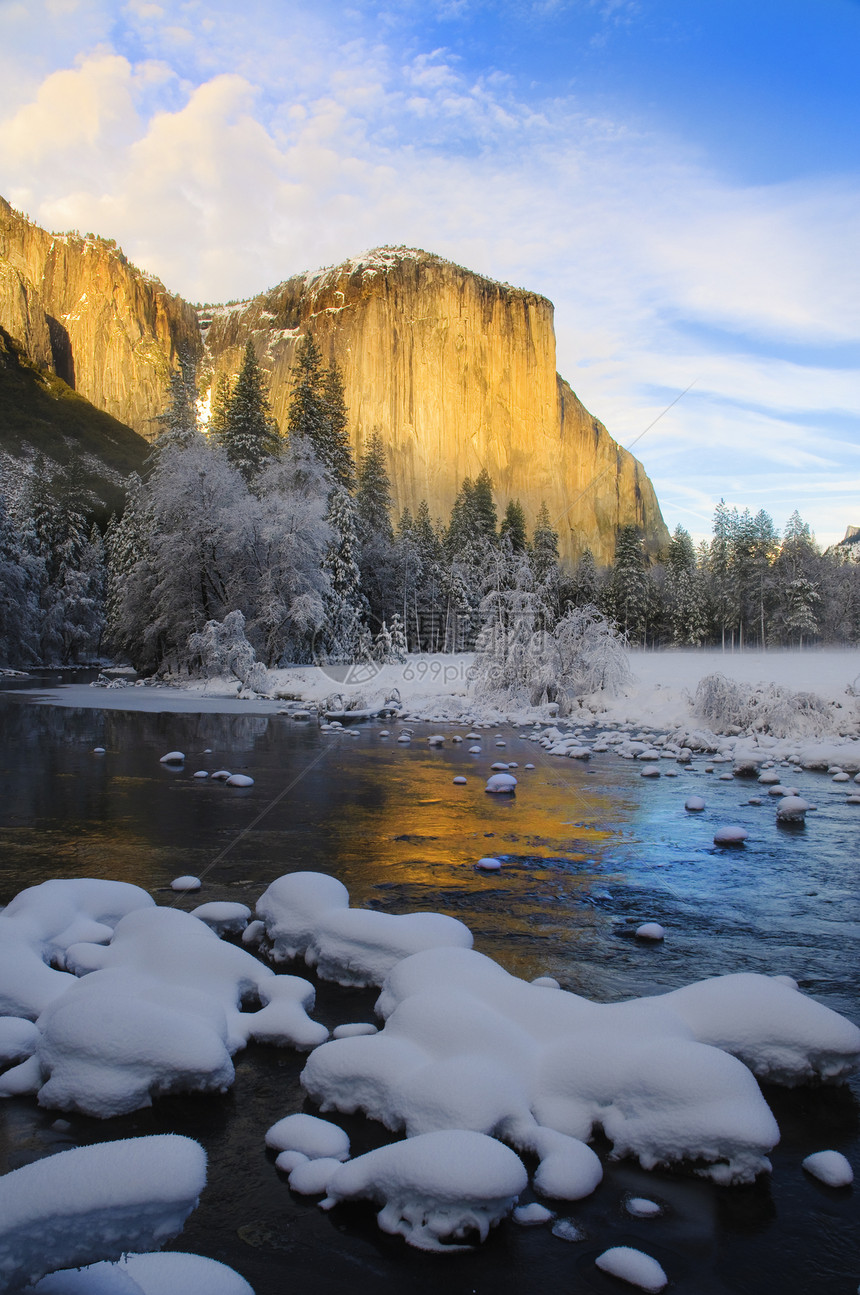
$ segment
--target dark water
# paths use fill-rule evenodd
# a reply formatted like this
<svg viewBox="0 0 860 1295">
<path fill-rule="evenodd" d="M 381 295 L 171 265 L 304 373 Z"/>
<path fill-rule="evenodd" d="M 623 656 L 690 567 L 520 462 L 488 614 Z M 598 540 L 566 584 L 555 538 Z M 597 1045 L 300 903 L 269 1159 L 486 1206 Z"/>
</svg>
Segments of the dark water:
<svg viewBox="0 0 860 1295">
<path fill-rule="evenodd" d="M 858 806 L 845 806 L 845 788 L 823 775 L 802 774 L 800 792 L 819 806 L 804 830 L 777 829 L 770 798 L 760 807 L 744 805 L 756 784 L 698 772 L 641 780 L 641 767 L 608 754 L 584 763 L 553 758 L 512 731 L 484 730 L 483 757 L 470 757 L 464 744 L 430 750 L 425 737 L 438 726 L 417 725 L 411 748 L 378 737 L 380 725 L 364 725 L 356 737 L 327 735 L 283 717 L 144 714 L 38 706 L 12 690 L 0 696 L 0 904 L 24 887 L 55 876 L 113 877 L 145 886 L 162 902 L 190 908 L 206 899 L 253 901 L 273 878 L 299 868 L 331 872 L 348 886 L 353 904 L 397 912 L 428 909 L 457 915 L 474 930 L 477 947 L 523 978 L 552 974 L 567 988 L 603 1001 L 659 992 L 711 975 L 744 970 L 791 974 L 818 1000 L 858 1020 Z M 783 1132 L 771 1176 L 748 1188 L 722 1189 L 679 1174 L 646 1173 L 630 1162 L 608 1163 L 603 1184 L 589 1200 L 557 1209 L 583 1226 L 589 1239 L 575 1244 L 506 1222 L 473 1255 L 427 1256 L 378 1231 L 369 1205 L 323 1213 L 305 1198 L 293 1197 L 263 1147 L 263 1132 L 275 1119 L 308 1106 L 298 1080 L 305 1058 L 289 1050 L 253 1046 L 236 1058 L 236 1087 L 225 1097 L 164 1099 L 149 1111 L 105 1122 L 72 1115 L 57 1129 L 54 1114 L 23 1100 L 0 1104 L 0 1173 L 66 1146 L 153 1132 L 178 1131 L 198 1138 L 209 1152 L 209 1186 L 174 1247 L 213 1256 L 238 1269 L 262 1295 L 298 1286 L 310 1295 L 344 1291 L 485 1293 L 625 1290 L 594 1267 L 594 1257 L 610 1245 L 637 1245 L 661 1261 L 675 1290 L 691 1295 L 721 1292 L 855 1292 L 860 1282 L 860 1230 L 853 1191 L 827 1189 L 804 1175 L 799 1163 L 811 1150 L 838 1149 L 860 1170 L 860 1087 L 765 1091 Z M 370 1018 L 376 993 L 319 985 L 315 1015 L 329 1025 Z M 495 759 L 519 761 L 516 799 L 485 796 L 484 777 Z M 356 1155 L 390 1136 L 360 1117 L 342 1119 Z M 195 768 L 251 773 L 256 784 L 245 791 L 191 778 Z M 747 827 L 750 841 L 740 850 L 719 850 L 711 844 L 715 826 L 731 821 Z M 630 1193 L 660 1200 L 666 1211 L 658 1220 L 634 1220 L 622 1207 Z M 659 920 L 668 931 L 664 945 L 644 947 L 629 935 L 644 920 Z M 166 887 L 181 872 L 204 877 L 203 892 L 178 898 Z M 488 852 L 505 860 L 502 874 L 480 874 L 471 865 Z M 184 771 L 168 771 L 158 758 L 173 747 L 188 753 Z M 694 790 L 707 800 L 704 814 L 685 814 L 683 800 Z M 451 785 L 458 772 L 469 777 L 465 788 Z"/>
</svg>

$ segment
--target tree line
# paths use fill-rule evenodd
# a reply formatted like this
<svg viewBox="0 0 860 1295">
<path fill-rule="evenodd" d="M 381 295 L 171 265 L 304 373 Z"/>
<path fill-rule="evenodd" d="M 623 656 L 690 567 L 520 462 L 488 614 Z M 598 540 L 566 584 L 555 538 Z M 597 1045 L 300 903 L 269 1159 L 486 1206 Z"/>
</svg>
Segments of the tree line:
<svg viewBox="0 0 860 1295">
<path fill-rule="evenodd" d="M 650 561 L 635 527 L 618 531 L 614 564 L 600 569 L 588 549 L 572 569 L 559 562 L 558 532 L 544 504 L 530 527 L 519 500 L 509 500 L 500 519 L 487 470 L 462 481 L 447 522 L 432 517 L 426 501 L 394 518 L 384 442 L 377 428 L 356 461 L 351 447 L 342 378 L 335 364 L 326 366 L 310 333 L 297 344 L 287 424 L 282 435 L 272 416 L 265 378 L 250 341 L 234 383 L 222 375 L 214 385 L 208 427 L 201 427 L 193 368 L 182 364 L 173 376 L 160 431 L 142 474 L 129 479 L 125 510 L 102 531 L 87 521 L 85 476 L 79 464 L 52 474 L 38 461 L 15 499 L 0 499 L 0 663 L 12 668 L 122 657 L 146 673 L 200 668 L 201 643 L 224 642 L 213 629 L 238 611 L 256 660 L 271 667 L 297 662 L 402 659 L 407 651 L 452 652 L 477 648 L 503 656 L 520 632 L 554 634 L 577 609 L 594 608 L 632 644 L 735 647 L 860 642 L 860 565 L 845 548 L 821 552 L 807 526 L 795 512 L 781 537 L 767 513 L 717 506 L 711 539 L 697 546 L 679 525 L 660 561 Z"/>
</svg>

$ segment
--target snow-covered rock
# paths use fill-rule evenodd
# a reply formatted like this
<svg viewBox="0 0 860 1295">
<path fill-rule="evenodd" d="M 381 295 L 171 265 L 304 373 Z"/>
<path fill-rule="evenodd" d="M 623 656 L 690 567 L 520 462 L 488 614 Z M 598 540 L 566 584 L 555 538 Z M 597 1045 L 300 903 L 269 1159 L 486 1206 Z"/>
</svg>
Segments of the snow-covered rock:
<svg viewBox="0 0 860 1295">
<path fill-rule="evenodd" d="M 246 929 L 251 917 L 251 911 L 247 906 L 240 903 L 225 901 L 214 901 L 200 905 L 192 911 L 191 915 L 202 921 L 216 934 L 220 936 L 227 934 L 240 934 Z"/>
<path fill-rule="evenodd" d="M 183 875 L 174 879 L 171 883 L 171 889 L 178 892 L 192 892 L 200 889 L 202 884 L 200 878 L 192 875 Z"/>
<path fill-rule="evenodd" d="M 0 1290 L 17 1289 L 56 1270 L 119 1257 L 124 1253 L 158 1246 L 179 1232 L 202 1192 L 206 1179 L 206 1156 L 200 1144 L 188 1138 L 168 1134 L 116 1141 L 67 1150 L 22 1167 L 0 1178 Z"/>
<path fill-rule="evenodd" d="M 475 1232 L 483 1242 L 491 1228 L 510 1213 L 529 1178 L 519 1156 L 495 1139 L 469 1130 L 444 1130 L 384 1146 L 336 1167 L 329 1178 L 323 1208 L 330 1208 L 342 1200 L 369 1199 L 382 1206 L 376 1218 L 382 1231 L 402 1235 L 409 1245 L 425 1250 L 446 1252 L 470 1247 L 461 1243 Z"/>
<path fill-rule="evenodd" d="M 175 1251 L 124 1255 L 118 1262 L 102 1262 L 79 1269 L 66 1269 L 46 1276 L 32 1288 L 33 1295 L 202 1295 L 254 1295 L 253 1289 L 245 1279 L 225 1264 L 204 1256 Z"/>
<path fill-rule="evenodd" d="M 485 791 L 494 794 L 514 794 L 516 790 L 517 780 L 511 773 L 496 773 L 489 778 L 486 784 Z"/>
<path fill-rule="evenodd" d="M 743 844 L 749 835 L 745 828 L 735 825 L 728 825 L 718 829 L 715 833 L 713 839 L 715 844 L 726 846 L 738 846 Z"/>
<path fill-rule="evenodd" d="M 456 919 L 437 913 L 386 914 L 375 910 L 350 908 L 348 890 L 336 879 L 320 872 L 299 872 L 283 876 L 272 883 L 257 902 L 257 917 L 263 921 L 273 960 L 279 962 L 301 957 L 323 978 L 345 985 L 381 985 L 391 968 L 402 959 L 421 950 L 438 947 L 471 948 L 473 936 L 467 927 Z"/>
<path fill-rule="evenodd" d="M 635 934 L 636 938 L 641 940 L 655 942 L 662 941 L 665 937 L 665 930 L 659 923 L 653 922 L 649 922 L 641 925 L 636 929 Z"/>
<path fill-rule="evenodd" d="M 807 1156 L 802 1163 L 802 1167 L 810 1174 L 830 1187 L 845 1187 L 852 1184 L 854 1176 L 852 1167 L 845 1156 L 841 1153 L 831 1150 L 825 1150 Z"/>
<path fill-rule="evenodd" d="M 267 1130 L 264 1143 L 268 1148 L 281 1152 L 288 1151 L 298 1151 L 309 1160 L 326 1158 L 343 1161 L 349 1158 L 350 1142 L 348 1135 L 337 1125 L 307 1114 L 300 1113 L 287 1116 L 278 1121 Z"/>
<path fill-rule="evenodd" d="M 596 1266 L 608 1274 L 648 1292 L 660 1292 L 667 1286 L 668 1279 L 661 1265 L 650 1256 L 634 1248 L 624 1246 L 610 1248 L 595 1259 Z"/>
<path fill-rule="evenodd" d="M 796 796 L 787 796 L 779 800 L 776 809 L 777 820 L 781 822 L 804 822 L 806 813 L 810 808 L 808 801 Z"/>
<path fill-rule="evenodd" d="M 166 754 L 160 758 L 160 763 L 167 765 L 175 765 L 182 764 L 185 759 L 185 754 L 177 749 Z"/>
<path fill-rule="evenodd" d="M 138 886 L 118 881 L 79 878 L 50 880 L 19 892 L 0 913 L 0 1014 L 35 1019 L 46 1006 L 74 983 L 74 976 L 48 965 L 54 963 L 64 967 L 66 952 L 70 945 L 82 940 L 102 943 L 109 940 L 118 921 L 132 910 L 155 906 L 152 897 Z"/>
<path fill-rule="evenodd" d="M 225 785 L 235 787 L 249 787 L 254 785 L 254 779 L 248 775 L 238 774 L 231 774 L 225 781 Z"/>
<path fill-rule="evenodd" d="M 118 922 L 109 947 L 84 942 L 68 947 L 66 964 L 80 975 L 63 994 L 52 1000 L 37 1020 L 40 1037 L 33 1057 L 0 1076 L 0 1095 L 37 1090 L 40 1103 L 105 1118 L 149 1105 L 154 1097 L 170 1091 L 225 1091 L 234 1079 L 231 1055 L 251 1039 L 309 1049 L 329 1037 L 327 1029 L 306 1015 L 314 1000 L 313 986 L 297 977 L 277 976 L 250 954 L 219 939 L 204 923 L 178 909 L 153 907 L 133 911 Z M 253 994 L 264 1004 L 257 1012 L 242 1011 L 243 997 Z"/>
</svg>

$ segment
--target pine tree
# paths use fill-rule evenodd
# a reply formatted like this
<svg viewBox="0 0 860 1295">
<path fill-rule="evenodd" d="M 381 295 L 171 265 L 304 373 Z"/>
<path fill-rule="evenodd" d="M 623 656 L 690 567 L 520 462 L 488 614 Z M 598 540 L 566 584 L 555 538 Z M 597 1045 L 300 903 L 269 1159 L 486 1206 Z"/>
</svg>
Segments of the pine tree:
<svg viewBox="0 0 860 1295">
<path fill-rule="evenodd" d="M 375 536 L 390 544 L 394 537 L 390 515 L 392 504 L 391 486 L 387 470 L 385 447 L 378 429 L 374 429 L 359 465 L 357 482 L 356 505 L 361 538 Z"/>
<path fill-rule="evenodd" d="M 403 663 L 407 660 L 408 650 L 406 637 L 399 613 L 395 613 L 392 618 L 390 630 L 391 644 L 391 658 L 393 662 Z"/>
<path fill-rule="evenodd" d="M 197 393 L 194 370 L 194 363 L 188 355 L 182 354 L 179 358 L 179 366 L 171 373 L 167 406 L 157 420 L 160 430 L 157 444 L 162 448 L 169 443 L 187 443 L 197 430 L 198 423 L 197 410 Z"/>
<path fill-rule="evenodd" d="M 488 472 L 484 467 L 475 481 L 473 494 L 474 522 L 478 536 L 494 542 L 497 538 L 497 511 L 493 496 L 492 482 Z"/>
<path fill-rule="evenodd" d="M 254 480 L 268 461 L 277 455 L 281 447 L 280 438 L 272 417 L 263 373 L 258 362 L 253 344 L 250 338 L 246 345 L 242 365 L 226 412 L 225 425 L 217 437 L 227 452 L 228 462 L 241 472 L 247 483 Z"/>
<path fill-rule="evenodd" d="M 500 536 L 509 540 L 513 552 L 523 552 L 527 546 L 527 534 L 525 513 L 519 500 L 509 500 L 500 529 Z"/>
<path fill-rule="evenodd" d="M 605 591 L 607 609 L 624 635 L 629 638 L 640 639 L 646 633 L 649 609 L 649 591 L 640 531 L 634 526 L 623 526 L 617 534 L 615 560 Z"/>
<path fill-rule="evenodd" d="M 328 579 L 329 589 L 325 602 L 326 615 L 324 651 L 326 659 L 333 662 L 356 662 L 366 637 L 365 621 L 366 603 L 361 590 L 360 571 L 358 564 L 358 543 L 354 502 L 343 487 L 336 486 L 331 490 L 326 518 L 332 533 L 323 561 L 323 570 Z"/>
<path fill-rule="evenodd" d="M 229 410 L 232 394 L 230 379 L 224 372 L 217 376 L 211 398 L 210 413 L 208 428 L 209 435 L 219 440 L 228 425 Z"/>
<path fill-rule="evenodd" d="M 546 503 L 542 502 L 537 516 L 532 543 L 533 563 L 536 579 L 541 582 L 545 581 L 552 567 L 557 566 L 559 558 L 558 533 L 552 526 Z"/>
<path fill-rule="evenodd" d="M 379 432 L 375 429 L 360 462 L 355 500 L 360 548 L 359 563 L 363 588 L 368 601 L 371 625 L 378 625 L 397 605 L 395 574 L 394 536 L 390 515 L 392 501 L 384 446 Z"/>
<path fill-rule="evenodd" d="M 311 333 L 306 333 L 296 347 L 287 429 L 289 438 L 306 438 L 333 482 L 351 493 L 355 486 L 355 466 L 348 434 L 348 413 L 345 402 L 342 377 L 336 364 L 324 369 L 321 353 Z"/>
</svg>

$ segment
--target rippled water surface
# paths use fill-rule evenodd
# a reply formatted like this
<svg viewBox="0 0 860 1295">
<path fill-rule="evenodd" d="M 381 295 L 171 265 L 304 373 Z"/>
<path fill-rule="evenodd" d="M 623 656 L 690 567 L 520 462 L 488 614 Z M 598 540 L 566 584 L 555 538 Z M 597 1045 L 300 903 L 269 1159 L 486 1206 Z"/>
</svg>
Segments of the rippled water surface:
<svg viewBox="0 0 860 1295">
<path fill-rule="evenodd" d="M 380 724 L 360 725 L 357 737 L 327 734 L 284 717 L 125 713 L 36 705 L 20 691 L 0 695 L 2 798 L 0 805 L 0 904 L 24 887 L 55 876 L 109 876 L 143 885 L 162 902 L 189 908 L 206 899 L 254 900 L 275 876 L 301 868 L 332 872 L 348 886 L 353 904 L 395 912 L 429 909 L 456 915 L 473 929 L 477 948 L 523 978 L 553 974 L 565 988 L 604 1001 L 667 990 L 709 975 L 746 970 L 793 975 L 808 993 L 858 1021 L 858 806 L 845 805 L 846 787 L 811 772 L 791 779 L 818 808 L 804 830 L 777 829 L 771 798 L 758 808 L 745 803 L 756 785 L 705 772 L 706 760 L 673 778 L 641 779 L 641 766 L 606 753 L 584 762 L 552 758 L 510 729 L 483 730 L 482 756 L 468 755 L 469 742 L 430 749 L 425 737 L 439 727 L 416 723 L 410 747 L 379 736 Z M 765 1092 L 783 1131 L 772 1177 L 747 1188 L 723 1189 L 678 1174 L 646 1173 L 627 1161 L 608 1165 L 605 1181 L 590 1200 L 558 1209 L 584 1226 L 588 1239 L 576 1244 L 505 1222 L 473 1255 L 426 1256 L 377 1231 L 370 1206 L 323 1212 L 292 1194 L 262 1146 L 264 1130 L 279 1117 L 306 1107 L 298 1080 L 304 1059 L 289 1050 L 254 1046 L 236 1058 L 237 1084 L 227 1097 L 165 1099 L 152 1110 L 106 1123 L 70 1115 L 67 1128 L 54 1129 L 54 1115 L 24 1100 L 0 1104 L 0 1171 L 72 1144 L 170 1129 L 198 1137 L 210 1155 L 210 1186 L 174 1247 L 211 1255 L 242 1271 L 260 1295 L 274 1295 L 296 1283 L 312 1295 L 354 1289 L 393 1295 L 450 1288 L 451 1292 L 618 1291 L 620 1285 L 594 1268 L 594 1257 L 610 1244 L 638 1245 L 659 1259 L 679 1292 L 854 1292 L 860 1282 L 856 1196 L 820 1186 L 799 1165 L 809 1151 L 835 1147 L 858 1169 L 858 1087 Z M 320 984 L 315 1015 L 330 1025 L 370 1018 L 375 994 Z M 518 796 L 488 797 L 482 789 L 492 760 L 517 761 Z M 391 1135 L 358 1117 L 343 1120 L 357 1154 Z M 251 773 L 255 786 L 239 791 L 190 776 L 197 768 Z M 658 1220 L 633 1220 L 622 1208 L 628 1194 L 657 1198 L 666 1208 Z M 741 823 L 751 835 L 742 849 L 722 851 L 711 844 L 716 825 Z M 668 930 L 665 944 L 647 947 L 630 937 L 637 924 L 657 919 Z M 180 872 L 203 877 L 202 893 L 178 898 L 167 887 Z M 188 754 L 184 770 L 168 771 L 158 757 L 176 747 Z M 501 874 L 477 873 L 473 863 L 487 853 L 504 860 Z M 694 791 L 707 800 L 704 814 L 686 814 L 683 800 Z"/>
</svg>

